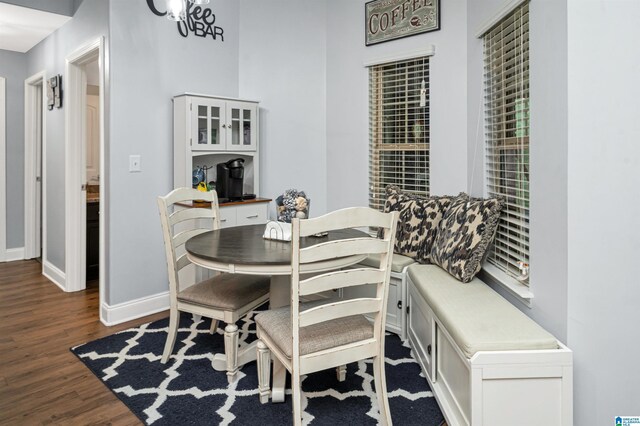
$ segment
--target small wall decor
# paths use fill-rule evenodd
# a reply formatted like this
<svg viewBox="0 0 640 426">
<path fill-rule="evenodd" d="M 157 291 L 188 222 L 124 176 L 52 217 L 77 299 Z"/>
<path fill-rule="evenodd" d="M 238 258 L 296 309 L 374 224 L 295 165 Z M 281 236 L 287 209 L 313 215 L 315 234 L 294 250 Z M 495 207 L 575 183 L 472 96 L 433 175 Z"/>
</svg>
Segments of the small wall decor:
<svg viewBox="0 0 640 426">
<path fill-rule="evenodd" d="M 367 46 L 383 42 L 432 31 L 440 30 L 440 9 L 439 0 L 374 0 L 365 4 L 365 42 Z"/>
<path fill-rule="evenodd" d="M 204 38 L 210 37 L 212 40 L 224 42 L 224 31 L 222 27 L 215 25 L 216 20 L 216 16 L 209 7 L 202 7 L 205 3 L 201 1 L 191 0 L 147 0 L 147 4 L 152 13 L 157 16 L 164 17 L 176 22 L 178 31 L 180 35 L 186 38 L 191 34 Z"/>
<path fill-rule="evenodd" d="M 54 106 L 57 108 L 62 108 L 62 78 L 61 74 L 56 76 L 52 77 L 47 80 L 47 105 L 49 110 L 52 110 Z"/>
</svg>

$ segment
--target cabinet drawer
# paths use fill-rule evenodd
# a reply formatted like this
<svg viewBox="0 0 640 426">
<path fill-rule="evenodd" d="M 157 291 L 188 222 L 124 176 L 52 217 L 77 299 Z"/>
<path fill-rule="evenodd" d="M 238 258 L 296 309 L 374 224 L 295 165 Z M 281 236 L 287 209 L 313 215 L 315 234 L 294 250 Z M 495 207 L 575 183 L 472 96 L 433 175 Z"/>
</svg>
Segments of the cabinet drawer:
<svg viewBox="0 0 640 426">
<path fill-rule="evenodd" d="M 267 223 L 267 213 L 268 203 L 254 203 L 256 204 L 245 205 L 236 207 L 236 223 L 238 226 L 254 224 Z"/>
<path fill-rule="evenodd" d="M 236 213 L 236 208 L 232 207 L 225 207 L 220 209 L 220 224 L 221 228 L 225 228 L 237 226 Z"/>
</svg>

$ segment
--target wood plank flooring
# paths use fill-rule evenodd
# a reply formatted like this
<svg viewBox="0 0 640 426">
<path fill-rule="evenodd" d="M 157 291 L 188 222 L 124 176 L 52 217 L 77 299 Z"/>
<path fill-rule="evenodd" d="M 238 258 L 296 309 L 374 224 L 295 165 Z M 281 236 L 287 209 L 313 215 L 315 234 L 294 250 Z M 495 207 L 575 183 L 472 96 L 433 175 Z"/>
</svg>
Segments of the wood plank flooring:
<svg viewBox="0 0 640 426">
<path fill-rule="evenodd" d="M 18 261 L 0 264 L 0 424 L 15 425 L 51 424 L 80 425 L 96 424 L 139 425 L 139 421 L 117 397 L 110 391 L 70 352 L 69 348 L 124 329 L 168 316 L 168 311 L 112 327 L 103 326 L 99 320 L 99 293 L 96 285 L 89 285 L 87 290 L 74 293 L 65 293 L 41 274 L 41 264 L 35 261 Z"/>
</svg>

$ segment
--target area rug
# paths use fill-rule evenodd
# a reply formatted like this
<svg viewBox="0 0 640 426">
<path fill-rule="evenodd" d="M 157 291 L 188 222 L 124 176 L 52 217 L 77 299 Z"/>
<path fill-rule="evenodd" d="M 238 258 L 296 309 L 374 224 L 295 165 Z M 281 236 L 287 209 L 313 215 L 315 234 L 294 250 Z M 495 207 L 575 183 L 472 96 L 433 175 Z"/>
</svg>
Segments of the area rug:
<svg viewBox="0 0 640 426">
<path fill-rule="evenodd" d="M 256 363 L 249 363 L 240 370 L 234 383 L 228 384 L 226 374 L 212 369 L 212 354 L 224 352 L 224 343 L 221 329 L 213 335 L 209 333 L 210 320 L 206 319 L 194 322 L 191 316 L 183 314 L 173 356 L 167 364 L 160 363 L 168 326 L 168 319 L 159 320 L 75 347 L 70 349 L 143 423 L 151 425 L 286 425 L 292 423 L 290 390 L 287 382 L 287 397 L 284 403 L 261 404 L 258 397 Z M 371 361 L 363 361 L 347 365 L 347 379 L 338 383 L 334 369 L 311 374 L 302 379 L 304 424 L 321 425 L 376 425 L 379 417 Z M 394 334 L 386 333 L 386 374 L 389 404 L 393 422 L 397 425 L 439 426 L 443 417 L 424 377 L 408 346 Z M 239 323 L 241 344 L 256 340 L 253 313 Z"/>
</svg>

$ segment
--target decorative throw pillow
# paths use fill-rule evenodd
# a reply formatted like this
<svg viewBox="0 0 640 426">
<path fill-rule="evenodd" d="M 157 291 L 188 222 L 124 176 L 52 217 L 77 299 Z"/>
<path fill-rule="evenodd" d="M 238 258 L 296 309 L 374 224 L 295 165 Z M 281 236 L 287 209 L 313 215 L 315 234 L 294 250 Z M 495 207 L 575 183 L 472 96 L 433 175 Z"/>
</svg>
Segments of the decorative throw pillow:
<svg viewBox="0 0 640 426">
<path fill-rule="evenodd" d="M 399 211 L 399 215 L 394 252 L 414 259 L 419 262 L 428 263 L 432 245 L 436 236 L 439 222 L 452 201 L 452 197 L 423 197 L 404 192 L 396 185 L 386 187 L 387 199 L 385 206 L 385 211 Z"/>
<path fill-rule="evenodd" d="M 466 193 L 461 193 L 451 204 L 443 216 L 438 227 L 437 235 L 430 254 L 430 260 L 444 269 L 457 279 L 466 283 L 472 280 L 480 270 L 486 251 L 493 240 L 504 201 L 496 198 L 486 199 L 480 199 L 470 198 Z"/>
</svg>

